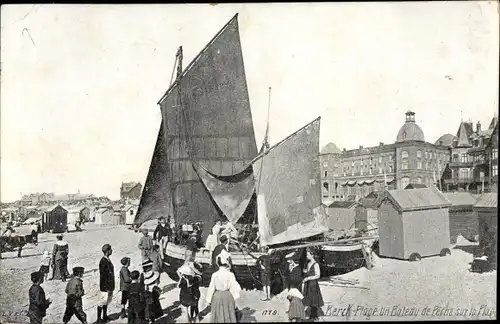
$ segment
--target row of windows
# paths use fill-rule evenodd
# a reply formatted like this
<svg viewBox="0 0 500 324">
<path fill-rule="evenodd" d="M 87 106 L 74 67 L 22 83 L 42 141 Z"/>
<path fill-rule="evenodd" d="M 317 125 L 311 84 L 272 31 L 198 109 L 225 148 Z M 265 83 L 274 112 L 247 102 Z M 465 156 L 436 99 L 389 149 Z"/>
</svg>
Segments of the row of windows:
<svg viewBox="0 0 500 324">
<path fill-rule="evenodd" d="M 379 173 L 375 173 L 375 172 L 377 169 L 372 167 L 371 167 L 366 171 L 368 171 L 367 174 L 382 174 L 384 173 L 384 168 L 380 167 L 378 168 L 378 172 Z M 393 166 L 391 165 L 389 165 L 389 167 L 385 169 L 387 171 L 385 172 L 392 173 L 393 171 Z M 353 176 L 355 175 L 355 171 L 356 170 L 352 169 L 350 174 Z M 364 170 L 362 169 L 359 170 L 360 175 L 364 175 Z M 344 169 L 343 175 L 344 177 L 347 176 L 347 173 Z M 326 177 L 326 172 L 325 175 Z"/>
<path fill-rule="evenodd" d="M 428 159 L 437 159 L 435 158 L 445 159 L 445 155 L 444 153 L 440 153 L 425 151 L 425 158 Z M 404 158 L 402 159 L 410 157 L 408 151 L 404 150 L 401 153 L 401 157 Z M 421 150 L 417 150 L 416 154 L 417 158 L 422 158 L 422 152 Z"/>
<path fill-rule="evenodd" d="M 498 164 L 497 166 L 496 164 L 492 166 L 492 176 L 498 176 Z"/>
</svg>

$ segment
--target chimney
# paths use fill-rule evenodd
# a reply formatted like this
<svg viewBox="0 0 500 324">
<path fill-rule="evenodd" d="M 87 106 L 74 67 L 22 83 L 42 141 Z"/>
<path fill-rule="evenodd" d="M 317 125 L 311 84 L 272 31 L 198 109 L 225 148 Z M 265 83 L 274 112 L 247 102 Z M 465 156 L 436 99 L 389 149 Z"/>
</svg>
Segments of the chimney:
<svg viewBox="0 0 500 324">
<path fill-rule="evenodd" d="M 359 145 L 359 148 L 360 150 L 364 148 L 363 147 L 362 145 Z"/>
<path fill-rule="evenodd" d="M 380 141 L 379 146 L 383 146 L 384 144 L 385 143 L 381 142 Z"/>
<path fill-rule="evenodd" d="M 343 148 L 343 152 L 346 152 L 346 148 Z"/>
<path fill-rule="evenodd" d="M 476 125 L 476 132 L 480 132 L 481 130 L 481 123 L 478 121 Z"/>
</svg>

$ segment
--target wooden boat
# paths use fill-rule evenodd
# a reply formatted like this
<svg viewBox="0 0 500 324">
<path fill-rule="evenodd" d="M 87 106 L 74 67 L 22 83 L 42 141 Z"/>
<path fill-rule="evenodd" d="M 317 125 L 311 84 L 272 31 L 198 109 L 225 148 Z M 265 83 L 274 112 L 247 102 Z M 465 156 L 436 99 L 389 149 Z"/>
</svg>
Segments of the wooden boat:
<svg viewBox="0 0 500 324">
<path fill-rule="evenodd" d="M 267 133 L 261 151 L 257 152 L 241 48 L 237 15 L 235 15 L 193 60 L 186 69 L 182 70 L 182 46 L 176 56 L 177 78 L 158 103 L 161 107 L 162 117 L 150 167 L 134 224 L 139 227 L 145 222 L 164 216 L 171 215 L 177 225 L 201 223 L 204 242 L 217 219 L 227 220 L 233 224 L 245 223 L 258 224 L 261 245 L 272 247 L 318 235 L 327 230 L 326 219 L 320 196 L 319 140 L 320 118 L 314 120 L 272 147 L 267 144 Z M 244 288 L 260 288 L 260 273 L 255 260 L 261 253 L 238 250 L 231 251 L 233 268 L 237 279 Z M 165 258 L 168 275 L 174 280 L 178 279 L 176 272 L 185 260 L 186 247 L 170 243 L 165 250 Z M 202 250 L 196 254 L 195 260 L 204 266 L 204 285 L 208 285 L 212 270 L 210 268 L 211 252 Z M 280 255 L 273 264 L 278 268 L 283 262 Z"/>
</svg>

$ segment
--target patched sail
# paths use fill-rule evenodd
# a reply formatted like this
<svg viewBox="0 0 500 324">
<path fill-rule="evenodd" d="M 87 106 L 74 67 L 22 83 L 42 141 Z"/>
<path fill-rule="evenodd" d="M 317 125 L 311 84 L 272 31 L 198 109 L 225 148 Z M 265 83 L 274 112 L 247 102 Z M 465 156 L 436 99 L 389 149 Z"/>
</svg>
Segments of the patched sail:
<svg viewBox="0 0 500 324">
<path fill-rule="evenodd" d="M 165 135 L 163 123 L 161 123 L 152 159 L 141 198 L 137 213 L 134 220 L 134 224 L 139 225 L 147 221 L 158 218 L 161 216 L 173 215 L 172 212 L 171 195 L 170 173 L 166 150 Z"/>
<path fill-rule="evenodd" d="M 255 189 L 255 179 L 253 174 L 253 170 L 251 165 L 241 172 L 237 174 L 229 176 L 219 176 L 209 172 L 209 171 L 199 165 L 195 162 L 193 162 L 193 167 L 210 195 L 222 212 L 233 225 L 239 220 L 246 210 L 250 202 Z"/>
<path fill-rule="evenodd" d="M 193 168 L 192 161 L 214 175 L 230 176 L 244 171 L 245 167 L 257 154 L 252 118 L 250 108 L 240 40 L 237 16 L 235 16 L 215 37 L 187 68 L 159 102 L 162 110 L 163 121 L 166 127 L 166 147 L 170 172 L 176 224 L 199 222 L 204 224 L 203 236 L 208 235 L 215 221 L 222 213 Z"/>
<path fill-rule="evenodd" d="M 328 230 L 325 213 L 321 203 L 320 186 L 319 141 L 320 117 L 270 149 L 267 153 L 256 159 L 253 165 L 257 186 L 258 219 L 261 245 L 272 245 L 310 237 L 324 232 Z"/>
</svg>

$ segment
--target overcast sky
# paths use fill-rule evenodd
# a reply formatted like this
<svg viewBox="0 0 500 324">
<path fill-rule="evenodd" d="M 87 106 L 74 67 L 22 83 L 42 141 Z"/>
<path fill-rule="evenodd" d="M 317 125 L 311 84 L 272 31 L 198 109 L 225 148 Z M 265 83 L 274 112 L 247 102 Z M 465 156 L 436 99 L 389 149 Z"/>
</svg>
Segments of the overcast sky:
<svg viewBox="0 0 500 324">
<path fill-rule="evenodd" d="M 433 143 L 444 133 L 456 133 L 461 116 L 487 126 L 498 107 L 498 64 L 499 32 L 497 2 L 461 2 L 289 4 L 201 5 L 37 5 L 1 6 L 1 201 L 19 200 L 20 193 L 41 192 L 69 193 L 78 191 L 118 198 L 121 181 L 145 181 L 161 117 L 157 102 L 168 87 L 177 47 L 183 45 L 185 66 L 232 16 L 238 11 L 243 54 L 258 148 L 264 135 L 267 110 L 268 87 L 272 86 L 270 137 L 271 145 L 321 115 L 321 146 L 333 141 L 340 149 L 394 142 L 408 109 L 415 111 L 417 123 L 423 128 L 426 140 Z"/>
</svg>

